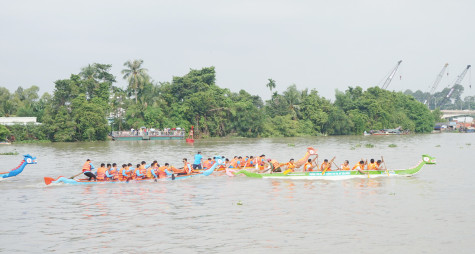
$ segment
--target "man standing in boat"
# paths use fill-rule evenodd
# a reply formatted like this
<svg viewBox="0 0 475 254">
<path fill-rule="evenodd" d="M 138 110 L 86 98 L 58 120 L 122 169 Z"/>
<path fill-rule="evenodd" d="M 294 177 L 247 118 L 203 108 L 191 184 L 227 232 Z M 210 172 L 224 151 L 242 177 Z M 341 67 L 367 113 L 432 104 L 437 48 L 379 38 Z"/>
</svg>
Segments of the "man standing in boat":
<svg viewBox="0 0 475 254">
<path fill-rule="evenodd" d="M 88 177 L 89 177 L 89 182 L 93 177 L 95 182 L 97 179 L 96 175 L 90 171 L 95 168 L 94 167 L 92 164 L 90 159 L 87 159 L 82 168 L 83 173 Z"/>
<path fill-rule="evenodd" d="M 193 166 L 193 170 L 200 169 L 202 169 L 201 163 L 202 165 L 202 160 L 203 156 L 202 156 L 200 151 L 197 151 L 199 152 L 195 155 L 194 160 Z"/>
</svg>

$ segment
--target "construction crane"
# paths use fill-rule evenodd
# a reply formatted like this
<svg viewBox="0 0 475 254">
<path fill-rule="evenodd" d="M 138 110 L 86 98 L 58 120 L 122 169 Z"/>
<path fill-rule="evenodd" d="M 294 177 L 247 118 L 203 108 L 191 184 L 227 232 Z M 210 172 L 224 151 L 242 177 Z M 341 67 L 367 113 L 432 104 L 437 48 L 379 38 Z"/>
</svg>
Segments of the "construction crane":
<svg viewBox="0 0 475 254">
<path fill-rule="evenodd" d="M 433 84 L 431 88 L 427 97 L 424 102 L 425 105 L 429 105 L 429 102 L 433 94 L 437 88 L 448 66 L 448 63 L 446 63 L 443 68 L 440 72 Z"/>
<path fill-rule="evenodd" d="M 389 75 L 386 79 L 384 83 L 381 87 L 381 88 L 385 90 L 389 85 L 393 78 L 398 68 L 402 61 L 401 59 L 393 69 Z"/>
<path fill-rule="evenodd" d="M 451 96 L 453 92 L 456 85 L 460 85 L 464 77 L 471 66 L 472 65 L 467 65 L 467 66 L 463 71 L 458 77 L 456 81 L 452 87 L 449 92 L 446 96 L 438 106 L 440 109 L 440 106 L 444 105 L 447 100 L 450 99 Z"/>
</svg>

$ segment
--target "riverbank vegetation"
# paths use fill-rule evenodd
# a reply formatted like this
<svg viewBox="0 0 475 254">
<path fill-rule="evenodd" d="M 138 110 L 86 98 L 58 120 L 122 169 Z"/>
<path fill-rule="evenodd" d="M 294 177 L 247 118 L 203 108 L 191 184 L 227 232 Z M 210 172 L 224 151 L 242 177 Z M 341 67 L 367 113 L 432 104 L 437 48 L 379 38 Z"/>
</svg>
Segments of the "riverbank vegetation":
<svg viewBox="0 0 475 254">
<path fill-rule="evenodd" d="M 180 127 L 189 130 L 193 126 L 197 137 L 221 137 L 228 136 L 251 137 L 272 137 L 361 134 L 366 130 L 401 127 L 406 130 L 422 133 L 431 131 L 437 117 L 412 96 L 397 92 L 393 92 L 374 87 L 364 90 L 360 87 L 349 87 L 344 91 L 337 91 L 333 102 L 319 95 L 317 88 L 299 90 L 296 85 L 290 85 L 281 93 L 276 91 L 276 82 L 271 79 L 261 85 L 269 87 L 271 98 L 265 101 L 260 97 L 243 90 L 236 92 L 217 86 L 215 67 L 206 67 L 199 70 L 191 70 L 187 75 L 174 77 L 169 82 L 156 82 L 147 73 L 140 59 L 124 63 L 123 78 L 130 84 L 124 88 L 115 86 L 116 78 L 110 72 L 111 65 L 103 64 L 92 64 L 82 68 L 80 72 L 72 75 L 68 78 L 55 81 L 55 87 L 53 95 L 46 93 L 40 97 L 36 85 L 26 89 L 19 87 L 13 94 L 4 88 L 0 88 L 0 116 L 36 116 L 41 125 L 7 126 L 6 131 L 0 127 L 0 135 L 14 137 L 19 140 L 81 141 L 106 140 L 110 131 L 137 129 L 143 126 L 159 129 Z"/>
</svg>

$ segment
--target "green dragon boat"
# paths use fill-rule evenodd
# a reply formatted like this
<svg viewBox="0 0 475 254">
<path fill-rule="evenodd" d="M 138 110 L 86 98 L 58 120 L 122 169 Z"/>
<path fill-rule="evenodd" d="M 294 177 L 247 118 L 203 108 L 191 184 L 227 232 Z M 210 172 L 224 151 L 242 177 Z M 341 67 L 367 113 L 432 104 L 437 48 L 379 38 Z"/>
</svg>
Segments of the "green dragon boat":
<svg viewBox="0 0 475 254">
<path fill-rule="evenodd" d="M 430 165 L 436 163 L 435 158 L 428 155 L 422 155 L 422 161 L 416 166 L 412 168 L 407 169 L 393 170 L 372 170 L 360 172 L 361 171 L 354 170 L 344 171 L 346 170 L 330 171 L 323 172 L 321 171 L 299 172 L 294 172 L 286 174 L 284 173 L 258 173 L 250 172 L 246 170 L 241 170 L 235 173 L 234 175 L 243 174 L 249 177 L 258 178 L 290 179 L 324 180 L 342 180 L 356 178 L 368 178 L 381 177 L 404 176 L 412 176 L 418 173 L 426 164 Z"/>
</svg>

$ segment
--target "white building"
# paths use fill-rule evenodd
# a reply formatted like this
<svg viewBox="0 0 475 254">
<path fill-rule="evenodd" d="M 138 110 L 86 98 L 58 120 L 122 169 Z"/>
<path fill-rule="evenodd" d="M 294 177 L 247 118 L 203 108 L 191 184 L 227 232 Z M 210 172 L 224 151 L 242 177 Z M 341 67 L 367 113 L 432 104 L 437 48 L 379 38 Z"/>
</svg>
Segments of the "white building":
<svg viewBox="0 0 475 254">
<path fill-rule="evenodd" d="M 0 117 L 0 124 L 3 125 L 18 125 L 16 124 L 22 125 L 33 124 L 37 125 L 41 124 L 37 122 L 37 117 Z"/>
<path fill-rule="evenodd" d="M 473 121 L 473 117 L 468 117 L 468 116 L 466 117 L 461 117 L 453 118 L 453 120 L 459 123 L 472 123 Z"/>
</svg>

